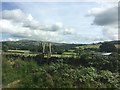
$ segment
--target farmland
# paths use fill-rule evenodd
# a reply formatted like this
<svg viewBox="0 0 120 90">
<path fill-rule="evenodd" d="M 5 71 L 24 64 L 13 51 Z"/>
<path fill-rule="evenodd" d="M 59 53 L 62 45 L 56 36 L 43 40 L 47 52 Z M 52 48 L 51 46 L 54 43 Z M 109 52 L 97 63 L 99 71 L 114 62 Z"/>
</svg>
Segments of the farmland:
<svg viewBox="0 0 120 90">
<path fill-rule="evenodd" d="M 104 53 L 99 50 L 102 43 L 90 44 L 83 44 L 85 45 L 79 44 L 66 44 L 52 43 L 52 51 L 51 55 L 48 48 L 45 52 L 46 53 L 42 53 L 42 47 L 39 41 L 16 41 L 14 42 L 3 42 L 2 59 L 2 64 L 3 72 L 2 74 L 3 88 L 96 88 L 94 89 L 101 88 L 114 88 L 119 89 L 120 87 L 119 83 L 120 77 L 119 78 L 120 66 L 120 62 L 118 58 L 120 57 L 119 51 L 119 44 L 114 43 L 114 44 L 116 48 L 118 50 L 110 53 L 112 54 L 108 55 L 103 55 L 100 53 Z"/>
</svg>

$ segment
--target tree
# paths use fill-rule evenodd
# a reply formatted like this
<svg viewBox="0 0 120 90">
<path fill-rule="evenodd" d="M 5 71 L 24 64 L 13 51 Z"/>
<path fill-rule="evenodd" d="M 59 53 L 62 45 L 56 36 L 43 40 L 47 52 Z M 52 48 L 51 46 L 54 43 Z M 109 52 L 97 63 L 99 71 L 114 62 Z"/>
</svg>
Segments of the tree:
<svg viewBox="0 0 120 90">
<path fill-rule="evenodd" d="M 99 48 L 100 51 L 103 52 L 116 52 L 117 50 L 114 44 L 109 42 L 105 42 L 101 44 Z"/>
<path fill-rule="evenodd" d="M 4 52 L 8 51 L 8 46 L 7 45 L 3 45 L 2 48 L 2 49 Z"/>
</svg>

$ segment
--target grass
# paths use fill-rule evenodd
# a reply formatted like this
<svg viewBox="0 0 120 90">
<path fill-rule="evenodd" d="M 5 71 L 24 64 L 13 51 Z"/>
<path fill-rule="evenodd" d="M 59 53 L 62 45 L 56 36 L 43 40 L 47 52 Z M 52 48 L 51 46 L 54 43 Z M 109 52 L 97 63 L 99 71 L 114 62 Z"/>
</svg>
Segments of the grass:
<svg viewBox="0 0 120 90">
<path fill-rule="evenodd" d="M 61 57 L 61 54 L 52 54 L 51 57 Z"/>
<path fill-rule="evenodd" d="M 76 55 L 76 53 L 72 52 L 64 52 L 63 55 Z"/>
<path fill-rule="evenodd" d="M 79 46 L 79 47 L 84 49 L 87 48 L 99 48 L 100 44 L 97 44 L 93 45 L 89 45 Z"/>
<path fill-rule="evenodd" d="M 17 53 L 30 53 L 30 51 L 28 50 L 8 50 L 8 52 Z"/>
<path fill-rule="evenodd" d="M 29 50 L 9 50 L 6 52 L 2 52 L 5 54 L 14 54 L 19 55 L 30 56 L 34 56 L 38 55 L 38 54 L 30 52 Z M 72 51 L 68 51 L 70 52 L 65 52 L 62 54 L 52 54 L 51 57 L 73 57 L 71 56 L 75 55 L 77 54 Z M 43 56 L 46 58 L 47 56 L 48 55 Z"/>
<path fill-rule="evenodd" d="M 7 88 L 16 87 L 16 86 L 20 81 L 21 80 L 18 80 L 14 81 L 10 83 L 6 86 L 5 87 Z"/>
<path fill-rule="evenodd" d="M 56 57 L 60 58 L 73 57 L 73 55 L 69 55 L 61 54 L 52 54 L 51 57 Z M 45 55 L 44 58 L 47 58 L 49 56 Z"/>
<path fill-rule="evenodd" d="M 116 48 L 120 48 L 120 44 L 115 44 Z"/>
<path fill-rule="evenodd" d="M 7 54 L 10 55 L 8 54 L 18 55 L 31 56 L 35 56 L 39 54 L 29 53 L 22 53 L 10 52 L 3 52 L 3 54 Z"/>
</svg>

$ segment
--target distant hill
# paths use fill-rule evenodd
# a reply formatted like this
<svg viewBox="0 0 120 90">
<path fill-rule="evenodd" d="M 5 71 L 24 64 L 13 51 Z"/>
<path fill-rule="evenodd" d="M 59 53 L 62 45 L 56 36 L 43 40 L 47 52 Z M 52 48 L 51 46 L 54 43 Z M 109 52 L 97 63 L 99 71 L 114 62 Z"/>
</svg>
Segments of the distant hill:
<svg viewBox="0 0 120 90">
<path fill-rule="evenodd" d="M 3 48 L 9 47 L 7 48 L 10 49 L 16 49 L 27 50 L 25 49 L 29 50 L 33 48 L 43 47 L 42 46 L 42 42 L 44 41 L 40 41 L 26 40 L 21 40 L 17 41 L 3 41 L 2 44 Z M 57 49 L 58 48 L 59 49 L 63 49 L 61 50 L 66 49 L 67 50 L 74 47 L 78 46 L 78 44 L 69 44 L 63 43 L 59 43 L 49 42 L 53 45 L 51 46 L 55 46 L 53 47 Z M 46 43 L 47 43 L 47 42 L 46 41 Z"/>
<path fill-rule="evenodd" d="M 98 44 L 106 42 L 109 42 L 115 44 L 120 44 L 120 40 L 115 40 L 113 41 L 109 41 L 99 42 Z"/>
<path fill-rule="evenodd" d="M 114 41 L 111 41 L 111 43 L 116 44 L 120 44 L 120 40 L 116 41 L 118 40 Z"/>
<path fill-rule="evenodd" d="M 37 47 L 41 47 L 43 45 L 41 43 L 44 41 L 40 41 L 28 40 L 20 40 L 18 41 L 3 41 L 2 44 L 3 48 L 6 48 L 6 46 L 10 49 L 23 49 L 24 50 L 33 48 Z M 59 48 L 67 50 L 73 48 L 77 46 L 83 46 L 88 44 L 73 44 L 61 43 L 57 43 L 51 42 L 52 46 L 56 47 L 54 48 Z M 118 40 L 114 41 L 108 41 L 106 42 L 110 42 L 114 44 L 120 44 L 120 40 L 116 41 Z M 97 45 L 98 44 L 104 43 L 102 42 L 98 43 L 93 43 Z M 89 45 L 91 45 L 90 43 Z"/>
</svg>

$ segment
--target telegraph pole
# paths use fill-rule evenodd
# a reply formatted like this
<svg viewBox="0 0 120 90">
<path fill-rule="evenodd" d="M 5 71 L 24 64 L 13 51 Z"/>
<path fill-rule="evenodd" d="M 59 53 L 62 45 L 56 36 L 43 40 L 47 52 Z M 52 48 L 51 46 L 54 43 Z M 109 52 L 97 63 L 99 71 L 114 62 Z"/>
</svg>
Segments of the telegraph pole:
<svg viewBox="0 0 120 90">
<path fill-rule="evenodd" d="M 51 43 L 49 43 L 49 57 L 51 57 Z"/>
<path fill-rule="evenodd" d="M 46 43 L 44 42 L 42 42 L 42 48 L 43 46 L 42 50 L 43 49 L 42 53 L 45 54 L 45 47 Z"/>
<path fill-rule="evenodd" d="M 50 42 L 46 43 L 47 42 L 42 42 L 42 52 L 44 56 L 45 54 L 45 50 L 47 45 L 47 51 L 48 49 L 47 53 L 47 57 L 50 58 L 51 56 L 52 51 L 51 48 L 51 43 Z"/>
</svg>

